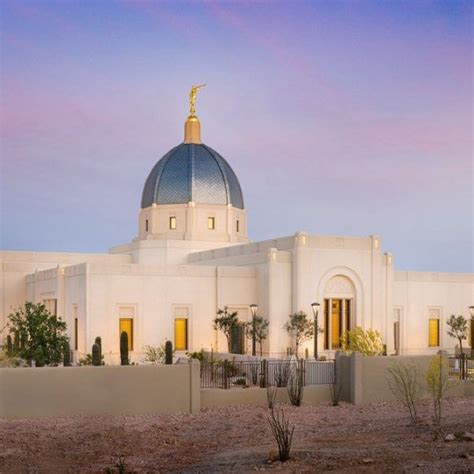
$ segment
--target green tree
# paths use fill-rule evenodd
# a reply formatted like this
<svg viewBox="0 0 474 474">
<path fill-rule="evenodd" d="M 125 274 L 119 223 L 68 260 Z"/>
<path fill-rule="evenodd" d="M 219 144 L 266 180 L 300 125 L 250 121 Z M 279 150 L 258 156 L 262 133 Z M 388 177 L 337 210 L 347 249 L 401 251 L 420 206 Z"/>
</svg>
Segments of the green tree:
<svg viewBox="0 0 474 474">
<path fill-rule="evenodd" d="M 35 304 L 31 302 L 26 302 L 24 306 L 17 309 L 8 316 L 10 334 L 14 336 L 15 340 L 19 340 L 19 344 L 14 344 L 13 349 L 13 354 L 27 361 L 28 365 L 32 365 L 32 361 L 35 361 L 35 366 L 56 365 L 62 361 L 64 350 L 68 341 L 66 334 L 66 323 L 56 316 L 49 313 L 43 303 Z"/>
<path fill-rule="evenodd" d="M 298 352 L 300 344 L 305 341 L 312 338 L 314 334 L 314 325 L 313 321 L 309 320 L 305 312 L 301 311 L 289 315 L 289 321 L 284 325 L 284 329 L 288 332 L 289 335 L 295 339 L 296 357 L 298 357 Z"/>
<path fill-rule="evenodd" d="M 365 356 L 370 356 L 383 355 L 384 351 L 384 346 L 379 332 L 375 330 L 369 329 L 365 331 L 360 327 L 356 327 L 352 330 L 346 331 L 341 339 L 342 345 L 342 350 L 347 351 L 358 352 Z"/>
<path fill-rule="evenodd" d="M 245 324 L 245 333 L 248 339 L 253 340 L 254 335 L 255 333 L 255 341 L 259 344 L 260 352 L 261 357 L 263 353 L 262 345 L 264 340 L 268 338 L 268 333 L 269 321 L 262 316 L 256 315 L 254 322 L 250 321 Z"/>
<path fill-rule="evenodd" d="M 461 315 L 458 316 L 452 315 L 447 322 L 448 329 L 447 334 L 451 337 L 458 339 L 460 348 L 460 353 L 462 356 L 463 352 L 462 341 L 467 339 L 467 335 L 468 325 L 467 320 Z"/>
<path fill-rule="evenodd" d="M 226 305 L 223 310 L 219 309 L 217 312 L 217 316 L 214 320 L 213 325 L 214 329 L 223 332 L 227 340 L 228 348 L 228 352 L 231 353 L 231 346 L 232 332 L 238 324 L 238 315 L 237 311 L 229 312 L 228 308 Z"/>
</svg>

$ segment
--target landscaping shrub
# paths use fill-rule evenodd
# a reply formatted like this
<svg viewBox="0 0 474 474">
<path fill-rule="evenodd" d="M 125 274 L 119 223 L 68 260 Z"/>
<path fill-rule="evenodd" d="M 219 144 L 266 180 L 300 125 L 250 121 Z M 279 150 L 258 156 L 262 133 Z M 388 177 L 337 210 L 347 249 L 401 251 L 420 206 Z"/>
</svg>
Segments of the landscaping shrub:
<svg viewBox="0 0 474 474">
<path fill-rule="evenodd" d="M 266 389 L 267 397 L 267 401 L 268 407 L 269 409 L 273 409 L 275 405 L 275 402 L 277 394 L 277 387 L 273 385 L 267 385 Z"/>
<path fill-rule="evenodd" d="M 417 407 L 417 403 L 421 394 L 421 374 L 419 368 L 414 363 L 406 362 L 395 362 L 388 369 L 387 383 L 390 390 L 397 400 L 403 404 L 409 413 L 411 421 L 415 424 L 418 422 Z"/>
<path fill-rule="evenodd" d="M 341 386 L 336 375 L 335 369 L 334 367 L 334 371 L 332 373 L 331 378 L 331 382 L 329 385 L 330 394 L 332 405 L 333 406 L 339 406 L 340 394 L 341 390 Z"/>
<path fill-rule="evenodd" d="M 304 375 L 303 368 L 297 367 L 296 372 L 290 376 L 287 388 L 290 401 L 292 405 L 297 406 L 301 406 L 303 398 L 304 390 Z"/>
<path fill-rule="evenodd" d="M 358 352 L 365 356 L 370 356 L 383 355 L 384 349 L 380 333 L 375 330 L 369 329 L 365 331 L 361 327 L 357 327 L 352 330 L 346 331 L 341 339 L 342 347 L 344 351 Z"/>
<path fill-rule="evenodd" d="M 290 454 L 293 437 L 295 426 L 290 424 L 289 420 L 286 418 L 283 410 L 271 409 L 271 415 L 267 419 L 278 446 L 279 461 L 284 462 L 290 459 Z"/>
<path fill-rule="evenodd" d="M 426 375 L 426 382 L 433 401 L 433 419 L 434 423 L 439 425 L 442 420 L 442 403 L 447 393 L 452 386 L 452 384 L 449 379 L 449 369 L 447 361 L 446 361 L 441 354 L 436 356 L 432 359 Z"/>
</svg>

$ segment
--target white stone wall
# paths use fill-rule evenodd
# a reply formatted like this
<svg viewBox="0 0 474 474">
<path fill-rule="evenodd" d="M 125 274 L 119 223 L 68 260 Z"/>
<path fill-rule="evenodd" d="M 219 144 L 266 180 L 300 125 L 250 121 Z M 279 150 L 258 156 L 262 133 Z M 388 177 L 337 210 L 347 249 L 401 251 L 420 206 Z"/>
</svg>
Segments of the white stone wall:
<svg viewBox="0 0 474 474">
<path fill-rule="evenodd" d="M 394 309 L 400 310 L 401 320 L 401 344 L 402 354 L 420 354 L 435 353 L 440 349 L 452 351 L 458 342 L 448 336 L 446 322 L 452 314 L 462 314 L 466 319 L 470 319 L 468 307 L 474 303 L 474 275 L 469 274 L 413 272 L 409 271 L 396 271 L 395 275 L 394 288 Z M 430 309 L 439 311 L 440 317 L 440 348 L 428 348 L 428 324 Z M 464 344 L 469 347 L 469 338 Z"/>
</svg>

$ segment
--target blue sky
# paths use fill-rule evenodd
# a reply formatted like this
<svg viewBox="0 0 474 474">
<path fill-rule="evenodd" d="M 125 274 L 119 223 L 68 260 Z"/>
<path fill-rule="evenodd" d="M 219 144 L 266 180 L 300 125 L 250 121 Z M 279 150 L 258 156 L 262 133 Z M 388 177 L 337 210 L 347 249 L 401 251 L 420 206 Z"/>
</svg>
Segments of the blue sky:
<svg viewBox="0 0 474 474">
<path fill-rule="evenodd" d="M 383 250 L 394 252 L 396 268 L 419 270 L 474 271 L 472 125 L 472 2 L 395 1 L 293 2 L 257 1 L 225 2 L 143 1 L 6 1 L 1 2 L 2 195 L 2 249 L 101 252 L 135 237 L 142 187 L 150 169 L 163 154 L 182 140 L 189 88 L 192 83 L 208 82 L 197 101 L 204 142 L 219 151 L 230 162 L 240 179 L 248 214 L 250 238 L 258 240 L 291 234 L 301 229 L 316 234 L 381 235 Z"/>
</svg>

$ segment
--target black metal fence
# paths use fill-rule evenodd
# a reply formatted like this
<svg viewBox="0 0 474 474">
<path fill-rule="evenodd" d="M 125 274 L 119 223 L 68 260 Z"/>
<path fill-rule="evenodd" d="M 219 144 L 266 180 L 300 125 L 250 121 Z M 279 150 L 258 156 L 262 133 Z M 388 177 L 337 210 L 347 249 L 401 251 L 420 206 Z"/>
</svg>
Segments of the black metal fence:
<svg viewBox="0 0 474 474">
<path fill-rule="evenodd" d="M 474 358 L 468 357 L 464 354 L 463 356 L 448 357 L 449 369 L 449 375 L 463 380 L 474 380 Z"/>
<path fill-rule="evenodd" d="M 326 384 L 332 383 L 335 379 L 335 361 L 322 361 L 287 359 L 276 360 L 275 359 L 256 361 L 229 361 L 201 362 L 201 388 L 216 388 L 229 389 L 235 387 L 247 387 L 254 386 L 265 387 L 269 386 L 286 387 L 293 376 L 302 375 L 305 385 Z"/>
</svg>

